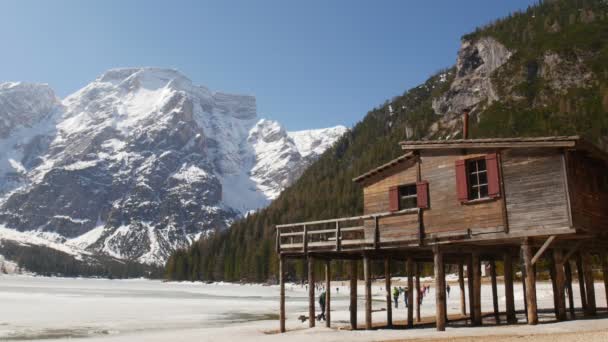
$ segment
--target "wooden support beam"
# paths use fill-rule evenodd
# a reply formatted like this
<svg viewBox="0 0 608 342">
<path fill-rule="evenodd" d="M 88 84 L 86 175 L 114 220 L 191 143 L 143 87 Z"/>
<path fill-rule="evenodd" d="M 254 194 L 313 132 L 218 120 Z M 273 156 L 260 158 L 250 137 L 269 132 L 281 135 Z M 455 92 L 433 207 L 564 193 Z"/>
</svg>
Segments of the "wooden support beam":
<svg viewBox="0 0 608 342">
<path fill-rule="evenodd" d="M 600 255 L 602 267 L 603 278 L 605 290 L 605 298 L 607 302 L 607 308 L 608 306 L 608 259 L 607 254 L 605 251 L 601 251 Z"/>
<path fill-rule="evenodd" d="M 393 323 L 392 322 L 392 310 L 391 287 L 391 283 L 390 258 L 384 258 L 385 281 L 386 302 L 387 308 L 386 307 L 387 315 L 387 323 L 388 327 L 392 327 Z"/>
<path fill-rule="evenodd" d="M 357 273 L 357 260 L 351 260 L 350 263 L 350 321 L 351 329 L 356 331 L 357 327 L 357 284 L 358 280 Z"/>
<path fill-rule="evenodd" d="M 535 265 L 538 260 L 542 255 L 545 251 L 550 245 L 556 237 L 555 235 L 552 235 L 545 241 L 541 247 L 534 256 L 531 261 L 532 265 Z"/>
<path fill-rule="evenodd" d="M 370 330 L 372 329 L 372 302 L 371 279 L 371 270 L 370 259 L 366 254 L 363 259 L 363 265 L 365 288 L 365 329 Z"/>
<path fill-rule="evenodd" d="M 537 302 L 536 297 L 536 277 L 534 268 L 532 262 L 532 250 L 530 245 L 528 239 L 524 239 L 522 246 L 521 246 L 523 254 L 525 269 L 525 277 L 526 293 L 527 309 L 528 325 L 534 325 L 538 324 Z"/>
<path fill-rule="evenodd" d="M 340 222 L 338 221 L 336 221 L 335 225 L 336 233 L 335 231 L 336 241 L 336 248 L 335 246 L 336 251 L 340 252 L 341 250 L 341 242 L 342 238 Z"/>
<path fill-rule="evenodd" d="M 326 327 L 331 327 L 331 277 L 330 260 L 326 260 L 325 263 L 325 291 L 326 295 L 325 302 L 325 309 Z"/>
<path fill-rule="evenodd" d="M 583 271 L 585 282 L 585 287 L 587 295 L 587 310 L 586 314 L 590 316 L 596 316 L 596 304 L 594 286 L 594 281 L 592 271 L 592 261 L 591 256 L 589 252 L 585 251 L 582 256 L 583 260 Z"/>
<path fill-rule="evenodd" d="M 578 275 L 579 288 L 580 292 L 581 304 L 582 307 L 584 312 L 587 312 L 587 299 L 583 265 L 582 257 L 580 253 L 577 253 L 576 257 L 577 277 Z"/>
<path fill-rule="evenodd" d="M 286 331 L 285 322 L 286 317 L 285 312 L 285 258 L 280 256 L 279 261 L 279 271 L 280 293 L 280 309 L 279 313 L 280 327 L 280 332 L 283 333 Z"/>
<path fill-rule="evenodd" d="M 507 323 L 512 324 L 517 323 L 517 320 L 515 310 L 514 298 L 513 275 L 513 270 L 512 257 L 510 252 L 505 252 L 503 256 L 504 272 L 505 297 L 506 303 L 506 313 Z"/>
<path fill-rule="evenodd" d="M 309 328 L 315 327 L 316 316 L 315 315 L 315 287 L 314 264 L 314 258 L 311 256 L 308 257 L 308 281 L 309 303 Z"/>
<path fill-rule="evenodd" d="M 491 284 L 492 290 L 493 307 L 494 313 L 495 321 L 497 325 L 500 324 L 500 315 L 498 301 L 497 283 L 496 274 L 496 264 L 494 259 L 491 259 L 489 263 L 490 265 Z"/>
<path fill-rule="evenodd" d="M 458 276 L 460 295 L 460 299 L 461 315 L 466 316 L 466 298 L 464 280 L 464 268 L 462 260 L 458 265 Z"/>
<path fill-rule="evenodd" d="M 421 302 L 422 298 L 421 298 L 420 277 L 421 270 L 422 266 L 420 263 L 416 263 L 415 266 L 415 279 L 416 301 L 416 322 L 420 323 L 421 321 L 421 314 L 420 310 Z"/>
<path fill-rule="evenodd" d="M 573 319 L 575 318 L 575 311 L 573 295 L 572 284 L 572 273 L 571 269 L 570 262 L 568 259 L 564 259 L 564 269 L 565 273 L 566 285 L 569 306 L 570 318 Z"/>
<path fill-rule="evenodd" d="M 445 331 L 446 320 L 445 303 L 446 299 L 445 284 L 445 274 L 444 269 L 443 256 L 441 252 L 438 247 L 435 247 L 433 252 L 434 256 L 434 271 L 435 279 L 436 301 L 436 327 L 437 331 Z"/>
<path fill-rule="evenodd" d="M 547 258 L 548 263 L 549 267 L 551 284 L 552 286 L 552 290 L 554 306 L 554 312 L 555 316 L 559 321 L 558 304 L 558 292 L 557 288 L 555 271 L 556 267 L 552 253 L 548 253 Z"/>
<path fill-rule="evenodd" d="M 374 237 L 373 241 L 374 249 L 378 249 L 379 247 L 380 240 L 379 227 L 379 219 L 376 215 L 376 217 L 374 217 Z"/>
<path fill-rule="evenodd" d="M 469 311 L 470 321 L 471 325 L 475 325 L 474 318 L 475 303 L 474 302 L 474 282 L 473 277 L 474 279 L 473 272 L 473 261 L 472 254 L 468 261 L 467 268 L 467 275 L 469 295 Z"/>
<path fill-rule="evenodd" d="M 566 281 L 565 277 L 564 268 L 563 253 L 561 249 L 555 249 L 553 252 L 553 261 L 555 269 L 554 271 L 554 275 L 556 287 L 556 297 L 557 301 L 556 304 L 557 314 L 556 318 L 563 321 L 567 319 L 566 314 L 565 290 L 566 286 Z"/>
<path fill-rule="evenodd" d="M 406 264 L 406 270 L 408 279 L 407 281 L 408 285 L 407 300 L 408 303 L 407 308 L 407 326 L 411 328 L 413 325 L 413 311 L 414 301 L 413 297 L 414 287 L 413 289 L 414 266 L 413 257 L 408 257 Z"/>
<path fill-rule="evenodd" d="M 473 289 L 471 297 L 473 301 L 473 312 L 472 310 L 473 324 L 474 326 L 478 326 L 482 325 L 481 297 L 481 268 L 480 257 L 479 252 L 475 251 L 472 255 L 473 285 Z"/>
</svg>

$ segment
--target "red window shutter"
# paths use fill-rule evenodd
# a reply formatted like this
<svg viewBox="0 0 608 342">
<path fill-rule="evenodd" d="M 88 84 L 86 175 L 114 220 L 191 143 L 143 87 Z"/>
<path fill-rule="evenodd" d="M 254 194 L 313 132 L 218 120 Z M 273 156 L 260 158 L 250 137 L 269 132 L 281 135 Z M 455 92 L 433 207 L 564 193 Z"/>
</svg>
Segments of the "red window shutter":
<svg viewBox="0 0 608 342">
<path fill-rule="evenodd" d="M 465 160 L 456 160 L 456 178 L 457 186 L 458 200 L 461 202 L 465 202 L 469 200 L 468 193 L 468 180 L 467 176 Z"/>
<path fill-rule="evenodd" d="M 500 181 L 498 161 L 498 157 L 496 153 L 486 155 L 486 162 L 488 182 L 488 196 L 492 198 L 500 197 Z"/>
<path fill-rule="evenodd" d="M 427 181 L 417 182 L 417 207 L 422 209 L 426 209 L 429 208 L 429 198 L 428 187 L 428 183 Z"/>
<path fill-rule="evenodd" d="M 398 188 L 399 187 L 395 186 L 389 188 L 389 211 L 398 211 L 399 209 L 399 201 Z"/>
</svg>

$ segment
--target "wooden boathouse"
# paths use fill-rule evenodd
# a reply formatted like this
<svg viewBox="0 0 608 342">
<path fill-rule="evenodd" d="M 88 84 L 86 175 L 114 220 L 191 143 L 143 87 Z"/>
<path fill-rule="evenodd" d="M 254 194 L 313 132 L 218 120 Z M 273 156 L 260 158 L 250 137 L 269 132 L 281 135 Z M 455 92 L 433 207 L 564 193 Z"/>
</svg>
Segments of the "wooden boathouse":
<svg viewBox="0 0 608 342">
<path fill-rule="evenodd" d="M 434 266 L 436 297 L 436 329 L 443 332 L 446 324 L 445 264 L 458 265 L 462 314 L 467 311 L 464 287 L 464 264 L 467 268 L 469 319 L 472 325 L 482 325 L 481 296 L 481 262 L 489 262 L 495 317 L 499 321 L 495 263 L 498 259 L 504 263 L 504 279 L 507 323 L 516 323 L 513 282 L 515 266 L 520 265 L 523 279 L 525 311 L 528 324 L 538 324 L 536 292 L 536 263 L 541 257 L 550 259 L 556 320 L 565 320 L 569 311 L 572 319 L 574 312 L 570 258 L 575 261 L 579 277 L 582 307 L 585 315 L 596 315 L 596 306 L 591 261 L 592 255 L 597 254 L 601 258 L 605 287 L 608 292 L 608 154 L 577 136 L 564 137 L 477 139 L 430 141 L 402 141 L 403 155 L 354 179 L 364 190 L 364 214 L 360 216 L 308 222 L 281 224 L 276 226 L 276 247 L 280 257 L 280 331 L 285 332 L 285 259 L 308 259 L 308 284 L 315 284 L 313 266 L 316 259 L 325 263 L 325 281 L 330 289 L 330 260 L 350 260 L 350 324 L 353 329 L 357 329 L 357 263 L 362 261 L 365 293 L 365 329 L 372 329 L 371 261 L 383 260 L 385 268 L 387 325 L 392 326 L 390 261 L 405 261 L 409 289 L 419 289 L 420 264 L 432 262 Z M 315 286 L 309 286 L 309 327 L 315 326 Z M 327 290 L 326 306 L 327 326 L 330 326 L 331 300 Z M 407 309 L 407 325 L 411 327 L 414 321 L 413 304 Z M 416 302 L 416 320 L 420 321 L 420 303 Z M 409 290 L 409 303 L 414 303 L 413 291 Z"/>
</svg>

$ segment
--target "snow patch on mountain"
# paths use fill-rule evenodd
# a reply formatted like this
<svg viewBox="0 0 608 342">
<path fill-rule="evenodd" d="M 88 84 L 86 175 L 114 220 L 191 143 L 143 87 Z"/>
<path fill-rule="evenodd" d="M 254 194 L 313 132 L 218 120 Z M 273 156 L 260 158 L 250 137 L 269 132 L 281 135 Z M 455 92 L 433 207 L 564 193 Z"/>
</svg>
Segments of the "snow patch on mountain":
<svg viewBox="0 0 608 342">
<path fill-rule="evenodd" d="M 0 238 L 48 246 L 73 253 L 104 254 L 112 257 L 156 264 L 163 263 L 173 250 L 186 247 L 203 234 L 227 227 L 240 216 L 264 207 L 299 176 L 307 166 L 329 147 L 347 130 L 343 127 L 308 131 L 288 132 L 277 122 L 257 118 L 255 97 L 210 91 L 207 87 L 194 85 L 191 80 L 175 70 L 154 68 L 111 69 L 61 102 L 48 86 L 17 83 L 0 83 Z"/>
</svg>

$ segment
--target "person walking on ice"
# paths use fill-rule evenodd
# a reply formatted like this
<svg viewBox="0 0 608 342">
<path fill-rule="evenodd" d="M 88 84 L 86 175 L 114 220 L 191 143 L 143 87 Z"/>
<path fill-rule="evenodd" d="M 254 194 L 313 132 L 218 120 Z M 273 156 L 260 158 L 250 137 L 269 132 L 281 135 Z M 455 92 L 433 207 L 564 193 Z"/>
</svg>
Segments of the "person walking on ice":
<svg viewBox="0 0 608 342">
<path fill-rule="evenodd" d="M 393 296 L 395 308 L 398 308 L 398 300 L 400 292 L 398 288 L 396 287 L 394 287 L 393 292 Z"/>
<path fill-rule="evenodd" d="M 323 320 L 324 321 L 326 320 L 325 315 L 326 294 L 326 293 L 324 290 L 320 295 L 319 298 L 319 304 L 321 308 L 321 314 L 319 315 L 317 320 L 319 321 Z"/>
</svg>

